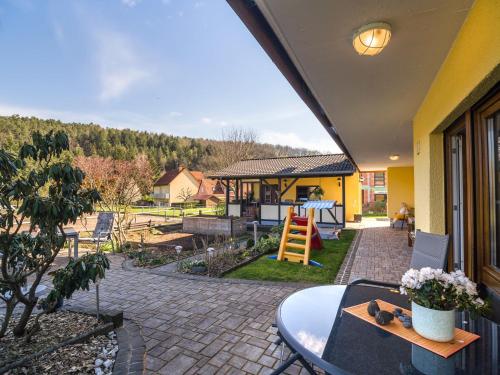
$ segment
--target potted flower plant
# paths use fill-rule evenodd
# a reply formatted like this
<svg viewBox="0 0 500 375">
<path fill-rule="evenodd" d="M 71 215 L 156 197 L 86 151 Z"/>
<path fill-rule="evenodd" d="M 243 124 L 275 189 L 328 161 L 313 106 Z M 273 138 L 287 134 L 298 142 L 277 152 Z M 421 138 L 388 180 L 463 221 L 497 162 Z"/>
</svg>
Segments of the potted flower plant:
<svg viewBox="0 0 500 375">
<path fill-rule="evenodd" d="M 482 313 L 486 308 L 485 303 L 478 295 L 476 284 L 469 280 L 461 270 L 447 273 L 440 269 L 433 269 L 428 266 L 419 270 L 411 269 L 404 274 L 401 281 L 401 293 L 409 296 L 412 306 L 412 321 L 413 327 L 417 333 L 428 339 L 441 342 L 448 342 L 454 338 L 455 320 L 455 310 L 468 311 L 472 313 Z"/>
</svg>

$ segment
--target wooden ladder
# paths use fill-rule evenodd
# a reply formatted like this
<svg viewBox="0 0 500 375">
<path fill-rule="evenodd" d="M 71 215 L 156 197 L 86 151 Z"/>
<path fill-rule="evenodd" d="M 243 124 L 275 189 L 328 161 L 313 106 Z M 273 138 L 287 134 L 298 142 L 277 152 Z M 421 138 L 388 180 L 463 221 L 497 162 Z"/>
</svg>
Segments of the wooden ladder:
<svg viewBox="0 0 500 375">
<path fill-rule="evenodd" d="M 310 208 L 308 211 L 308 219 L 307 226 L 295 225 L 292 222 L 292 216 L 294 212 L 292 205 L 288 209 L 287 215 L 285 221 L 277 260 L 282 261 L 286 260 L 292 262 L 303 263 L 305 266 L 309 264 L 312 234 L 314 219 L 314 209 Z M 301 253 L 287 251 L 288 248 L 304 251 Z M 295 240 L 304 241 L 305 243 L 288 242 L 290 239 Z M 301 234 L 293 233 L 293 231 L 307 232 L 305 235 Z"/>
</svg>

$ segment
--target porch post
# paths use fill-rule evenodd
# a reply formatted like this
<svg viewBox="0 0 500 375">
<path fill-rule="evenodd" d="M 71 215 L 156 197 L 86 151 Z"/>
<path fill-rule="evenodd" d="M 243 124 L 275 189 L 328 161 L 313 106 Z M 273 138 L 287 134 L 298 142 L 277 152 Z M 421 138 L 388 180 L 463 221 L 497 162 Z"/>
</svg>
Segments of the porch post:
<svg viewBox="0 0 500 375">
<path fill-rule="evenodd" d="M 278 198 L 278 225 L 281 221 L 281 189 L 282 185 L 281 182 L 281 178 L 278 178 L 278 193 L 279 191 Z"/>
<path fill-rule="evenodd" d="M 346 210 L 345 191 L 345 177 L 343 174 L 342 179 L 342 196 L 343 214 L 343 228 L 345 228 L 346 224 Z"/>
<path fill-rule="evenodd" d="M 259 178 L 259 214 L 259 224 L 262 224 L 262 198 L 263 194 L 262 187 L 262 178 Z"/>
<path fill-rule="evenodd" d="M 228 178 L 226 181 L 226 200 L 225 204 L 226 208 L 226 215 L 224 216 L 229 216 L 228 208 L 229 206 L 229 200 L 230 194 L 229 190 L 230 186 L 230 181 Z"/>
<path fill-rule="evenodd" d="M 239 208 L 240 206 L 240 217 L 242 217 L 243 213 L 243 179 L 239 180 L 240 188 L 240 200 L 239 198 L 240 203 Z"/>
</svg>

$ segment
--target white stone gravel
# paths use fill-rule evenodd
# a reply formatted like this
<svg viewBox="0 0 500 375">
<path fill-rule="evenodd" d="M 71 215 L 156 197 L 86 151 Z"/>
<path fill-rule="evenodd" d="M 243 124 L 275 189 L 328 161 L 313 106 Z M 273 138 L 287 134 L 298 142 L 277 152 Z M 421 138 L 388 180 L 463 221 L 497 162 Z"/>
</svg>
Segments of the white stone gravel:
<svg viewBox="0 0 500 375">
<path fill-rule="evenodd" d="M 118 343 L 116 339 L 117 335 L 114 331 L 107 334 L 108 339 L 103 346 L 100 347 L 95 360 L 95 367 L 94 369 L 95 375 L 105 375 L 112 374 L 113 366 L 116 358 L 116 354 L 118 351 Z"/>
</svg>

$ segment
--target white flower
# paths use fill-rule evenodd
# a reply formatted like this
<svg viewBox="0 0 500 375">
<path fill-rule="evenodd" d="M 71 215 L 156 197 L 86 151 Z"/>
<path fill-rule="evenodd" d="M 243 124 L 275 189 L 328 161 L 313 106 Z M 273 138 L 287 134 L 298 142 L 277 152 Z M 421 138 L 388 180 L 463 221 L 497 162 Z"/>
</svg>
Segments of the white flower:
<svg viewBox="0 0 500 375">
<path fill-rule="evenodd" d="M 484 305 L 484 301 L 480 298 L 479 297 L 475 299 L 474 302 L 475 304 L 479 306 L 483 306 Z"/>
</svg>

